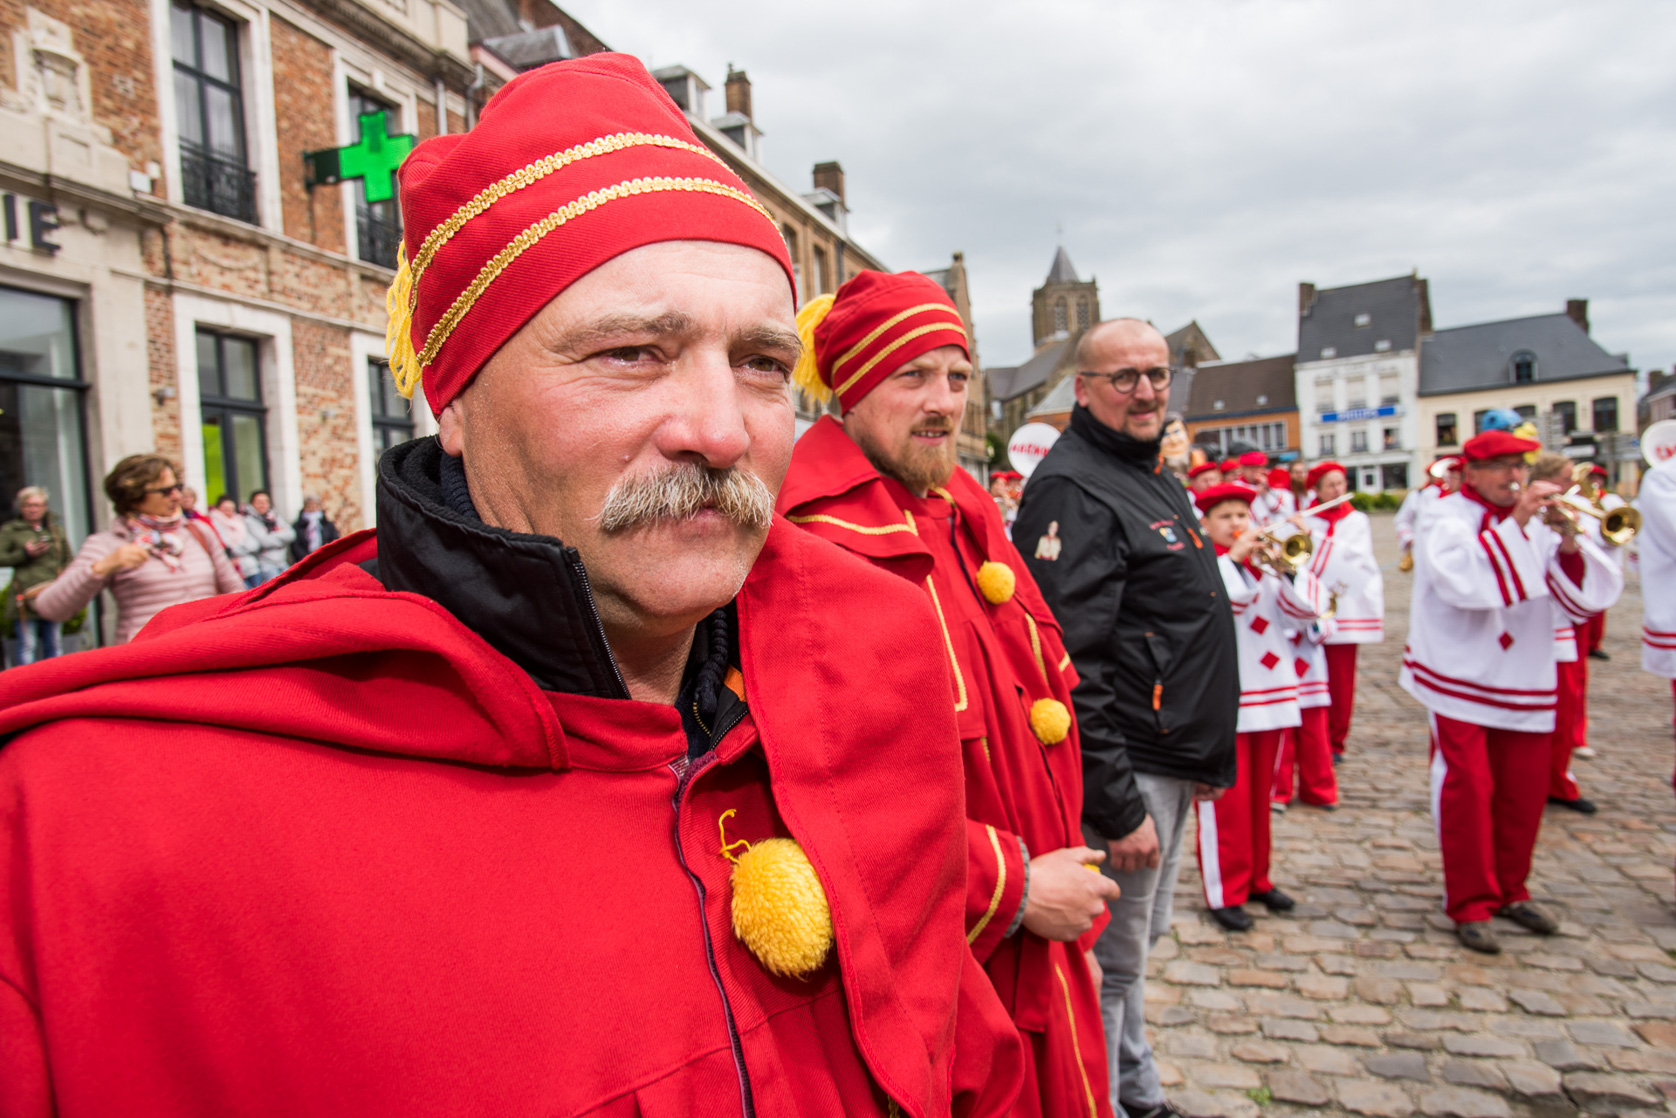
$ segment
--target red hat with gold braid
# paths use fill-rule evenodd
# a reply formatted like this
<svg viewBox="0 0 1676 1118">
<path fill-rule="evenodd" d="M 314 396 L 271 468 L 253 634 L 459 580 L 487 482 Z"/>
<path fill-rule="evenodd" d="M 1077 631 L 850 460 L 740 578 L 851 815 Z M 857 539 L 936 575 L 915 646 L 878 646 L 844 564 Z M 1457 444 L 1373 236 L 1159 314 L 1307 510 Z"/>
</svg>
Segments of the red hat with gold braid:
<svg viewBox="0 0 1676 1118">
<path fill-rule="evenodd" d="M 489 101 L 473 131 L 426 139 L 402 164 L 399 174 L 404 231 L 396 278 L 389 291 L 388 353 L 397 386 L 408 397 L 421 380 L 431 410 L 438 415 L 506 341 L 570 284 L 616 256 L 653 243 L 689 240 L 727 243 L 759 249 L 779 263 L 796 293 L 785 242 L 776 222 L 721 159 L 698 141 L 684 115 L 635 57 L 604 53 L 545 66 L 514 78 Z"/>
<path fill-rule="evenodd" d="M 917 272 L 885 273 L 864 270 L 843 284 L 834 295 L 814 298 L 798 313 L 798 327 L 806 349 L 794 373 L 795 382 L 822 402 L 835 394 L 846 412 L 895 370 L 925 353 L 945 345 L 958 345 L 970 359 L 971 348 L 964 325 L 953 301 L 940 284 Z"/>
</svg>

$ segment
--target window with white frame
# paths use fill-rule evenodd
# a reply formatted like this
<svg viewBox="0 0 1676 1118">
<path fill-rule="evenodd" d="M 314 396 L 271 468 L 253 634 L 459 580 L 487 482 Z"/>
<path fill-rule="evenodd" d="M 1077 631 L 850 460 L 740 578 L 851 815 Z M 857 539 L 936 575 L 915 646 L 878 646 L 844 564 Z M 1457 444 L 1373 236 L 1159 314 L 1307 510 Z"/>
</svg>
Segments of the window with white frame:
<svg viewBox="0 0 1676 1118">
<path fill-rule="evenodd" d="M 1368 436 L 1366 430 L 1359 429 L 1351 432 L 1351 438 L 1350 449 L 1351 453 L 1365 453 L 1368 449 Z"/>
<path fill-rule="evenodd" d="M 1331 432 L 1326 432 L 1319 435 L 1318 444 L 1320 457 L 1330 457 L 1336 453 L 1336 434 Z"/>
</svg>

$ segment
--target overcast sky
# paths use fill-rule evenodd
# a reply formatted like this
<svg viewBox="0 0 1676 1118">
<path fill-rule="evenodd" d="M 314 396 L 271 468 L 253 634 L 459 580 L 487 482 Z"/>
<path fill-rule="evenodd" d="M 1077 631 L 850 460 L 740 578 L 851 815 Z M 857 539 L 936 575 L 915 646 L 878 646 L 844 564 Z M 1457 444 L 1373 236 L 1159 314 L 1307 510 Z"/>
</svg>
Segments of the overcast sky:
<svg viewBox="0 0 1676 1118">
<path fill-rule="evenodd" d="M 846 169 L 852 236 L 893 269 L 942 267 L 955 249 L 966 252 L 983 363 L 1013 365 L 1030 355 L 1029 292 L 1044 279 L 1062 225 L 1064 245 L 1082 276 L 1098 276 L 1103 314 L 1148 317 L 1168 331 L 1196 317 L 1225 359 L 1293 352 L 1298 281 L 1332 287 L 1418 271 L 1430 280 L 1434 323 L 1442 327 L 1562 310 L 1567 297 L 1588 297 L 1595 338 L 1642 369 L 1671 367 L 1676 350 L 1676 3 L 1525 0 L 1063 0 L 1047 4 L 862 0 L 823 4 L 733 0 L 559 0 L 608 44 L 659 66 L 682 62 L 712 83 L 711 115 L 722 112 L 721 87 L 729 61 L 748 72 L 769 170 L 794 189 L 809 190 L 812 163 L 837 158 Z"/>
</svg>

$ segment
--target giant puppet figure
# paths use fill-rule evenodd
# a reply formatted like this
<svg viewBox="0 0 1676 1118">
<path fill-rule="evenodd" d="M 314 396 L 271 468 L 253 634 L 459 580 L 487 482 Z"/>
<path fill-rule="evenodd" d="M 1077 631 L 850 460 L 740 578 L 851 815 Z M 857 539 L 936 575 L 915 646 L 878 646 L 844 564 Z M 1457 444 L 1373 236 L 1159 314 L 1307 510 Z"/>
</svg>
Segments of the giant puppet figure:
<svg viewBox="0 0 1676 1118">
<path fill-rule="evenodd" d="M 957 463 L 954 450 L 972 371 L 969 339 L 953 302 L 939 285 L 921 274 L 862 272 L 845 283 L 833 299 L 814 300 L 799 317 L 808 343 L 798 382 L 821 398 L 836 393 L 844 418 L 822 417 L 798 442 L 778 505 L 790 520 L 905 580 L 926 597 L 937 619 L 917 640 L 947 659 L 948 684 L 913 696 L 919 704 L 955 714 L 964 751 L 969 876 L 965 893 L 967 936 L 1025 1039 L 1028 1076 L 1015 1115 L 1111 1115 L 1098 993 L 1078 939 L 1092 945 L 1094 925 L 1118 886 L 1090 868 L 1106 857 L 1081 841 L 1082 759 L 1068 704 L 1075 677 L 1056 622 L 1004 530 L 994 502 Z"/>
<path fill-rule="evenodd" d="M 1528 481 L 1527 455 L 1541 445 L 1505 431 L 1487 431 L 1462 446 L 1466 465 L 1462 489 L 1424 505 L 1415 533 L 1415 566 L 1409 637 L 1398 682 L 1430 711 L 1432 801 L 1443 861 L 1446 910 L 1463 945 L 1488 954 L 1500 951 L 1490 920 L 1498 913 L 1541 935 L 1558 931 L 1554 918 L 1530 901 L 1526 881 L 1546 799 L 1550 734 L 1554 730 L 1557 698 L 1554 603 L 1575 623 L 1613 604 L 1622 589 L 1622 577 L 1612 560 L 1584 535 L 1562 536 L 1530 521 L 1561 490 L 1556 485 Z"/>
<path fill-rule="evenodd" d="M 1017 1034 L 965 943 L 963 802 L 955 712 L 937 702 L 948 681 L 926 595 L 771 515 L 794 440 L 789 374 L 798 357 L 792 270 L 779 229 L 634 58 L 603 54 L 543 67 L 507 83 L 471 132 L 426 140 L 400 169 L 406 245 L 391 298 L 393 367 L 407 389 L 419 380 L 442 433 L 388 451 L 378 466 L 378 527 L 330 544 L 261 589 L 166 610 L 131 644 L 6 672 L 0 705 L 0 1109 L 9 1115 L 747 1115 L 1008 1113 L 1022 1070 Z"/>
</svg>

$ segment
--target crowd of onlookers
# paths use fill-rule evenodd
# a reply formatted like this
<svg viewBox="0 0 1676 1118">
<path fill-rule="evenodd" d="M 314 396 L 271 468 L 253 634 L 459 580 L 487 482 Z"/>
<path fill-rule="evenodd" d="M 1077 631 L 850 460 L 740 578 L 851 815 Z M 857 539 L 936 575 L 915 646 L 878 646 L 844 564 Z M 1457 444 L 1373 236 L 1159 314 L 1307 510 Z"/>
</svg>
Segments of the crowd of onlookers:
<svg viewBox="0 0 1676 1118">
<path fill-rule="evenodd" d="M 0 526 L 0 567 L 11 568 L 11 580 L 4 590 L 3 628 L 16 642 L 15 665 L 61 655 L 64 636 L 82 631 L 96 597 L 108 589 L 116 604 L 115 642 L 126 643 L 156 614 L 170 605 L 255 587 L 276 577 L 289 566 L 340 535 L 315 496 L 305 494 L 301 513 L 289 524 L 280 515 L 269 492 L 257 489 L 242 506 L 233 495 L 219 494 L 208 513 L 198 510 L 198 493 L 181 482 L 174 464 L 159 455 L 144 454 L 125 457 L 104 480 L 104 490 L 116 513 L 109 529 L 91 534 L 73 554 L 61 519 L 50 508 L 50 493 L 38 486 L 24 487 L 16 496 L 17 517 Z"/>
</svg>

